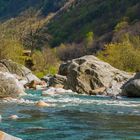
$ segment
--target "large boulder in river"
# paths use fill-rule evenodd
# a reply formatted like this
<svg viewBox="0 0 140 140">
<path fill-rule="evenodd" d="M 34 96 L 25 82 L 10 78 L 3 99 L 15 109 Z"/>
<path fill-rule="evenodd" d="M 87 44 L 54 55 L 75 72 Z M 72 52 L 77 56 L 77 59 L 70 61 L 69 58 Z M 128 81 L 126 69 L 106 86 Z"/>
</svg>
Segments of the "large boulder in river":
<svg viewBox="0 0 140 140">
<path fill-rule="evenodd" d="M 12 74 L 16 74 L 18 76 L 19 80 L 26 80 L 27 82 L 28 83 L 29 83 L 34 80 L 35 81 L 41 82 L 39 81 L 41 80 L 34 75 L 32 73 L 30 70 L 22 65 L 16 63 L 11 60 L 3 59 L 4 60 L 0 60 L 0 71 L 4 72 L 8 72 Z"/>
<path fill-rule="evenodd" d="M 130 97 L 140 97 L 140 72 L 138 73 L 125 84 L 123 86 L 123 90 L 122 95 Z"/>
<path fill-rule="evenodd" d="M 94 56 L 93 55 L 89 55 L 79 58 L 78 58 L 68 62 L 67 64 L 61 64 L 64 66 L 60 66 L 60 68 L 59 72 L 67 77 L 67 81 L 65 84 L 65 88 L 73 90 L 75 92 L 81 93 L 94 94 L 105 93 L 110 95 L 119 94 L 121 91 L 121 86 L 132 77 L 132 75 L 123 71 L 121 71 L 113 67 L 107 63 L 100 60 Z"/>
<path fill-rule="evenodd" d="M 0 140 L 22 140 L 22 139 L 15 137 L 4 132 L 0 131 Z"/>
<path fill-rule="evenodd" d="M 17 97 L 22 94 L 24 94 L 23 86 L 21 85 L 20 84 L 16 78 L 15 79 L 14 75 L 11 74 L 6 72 L 7 73 L 1 72 L 0 73 L 0 98 L 2 98 L 13 97 L 13 98 Z"/>
</svg>

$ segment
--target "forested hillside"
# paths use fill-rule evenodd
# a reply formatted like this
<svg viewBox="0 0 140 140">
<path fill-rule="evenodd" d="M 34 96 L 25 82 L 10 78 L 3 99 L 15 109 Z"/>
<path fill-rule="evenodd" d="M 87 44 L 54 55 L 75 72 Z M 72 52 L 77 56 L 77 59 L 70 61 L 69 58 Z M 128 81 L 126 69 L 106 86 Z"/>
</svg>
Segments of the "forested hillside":
<svg viewBox="0 0 140 140">
<path fill-rule="evenodd" d="M 48 0 L 1 0 L 0 3 L 0 19 L 5 19 L 13 17 L 15 17 L 19 16 L 20 13 L 24 12 L 30 8 L 32 8 L 36 9 L 36 11 L 40 10 L 43 15 L 47 15 L 51 12 L 55 12 L 61 8 L 66 2 L 68 0 L 50 0 L 52 1 Z"/>
<path fill-rule="evenodd" d="M 21 12 L 25 11 L 30 7 L 39 8 L 41 5 L 43 1 L 44 0 L 23 0 L 25 1 L 21 0 L 1 0 L 0 3 L 0 19 L 5 19 L 18 16 Z"/>
<path fill-rule="evenodd" d="M 110 63 L 116 67 L 121 69 L 131 71 L 135 71 L 140 68 L 139 63 L 139 57 L 133 57 L 135 53 L 139 56 L 140 28 L 140 0 L 23 0 L 1 0 L 0 3 L 0 49 L 0 59 L 6 58 L 11 59 L 20 63 L 25 63 L 25 59 L 33 62 L 29 65 L 33 71 L 48 73 L 48 70 L 55 74 L 56 68 L 53 67 L 58 65 L 60 61 L 64 61 L 82 56 L 88 54 L 93 54 L 97 55 L 102 59 Z M 29 57 L 21 56 L 22 52 L 27 49 L 31 50 L 31 56 Z M 115 55 L 118 56 L 123 49 L 128 52 L 117 58 L 119 63 L 115 63 Z M 130 65 L 124 66 L 131 61 L 130 60 L 137 61 L 137 65 Z M 122 63 L 121 57 L 125 58 Z M 129 55 L 133 56 L 132 60 Z M 127 59 L 128 56 L 131 60 Z M 122 50 L 118 50 L 122 47 Z M 109 55 L 113 53 L 113 56 Z M 126 57 L 123 56 L 127 54 Z M 126 60 L 129 60 L 127 63 Z M 133 66 L 133 68 L 129 68 Z"/>
<path fill-rule="evenodd" d="M 0 18 L 2 19 L 14 17 L 16 18 L 17 17 L 22 13 L 31 8 L 33 9 L 41 15 L 38 16 L 44 16 L 45 19 L 47 15 L 51 14 L 55 14 L 55 15 L 51 20 L 49 24 L 48 23 L 44 26 L 47 26 L 47 29 L 45 32 L 49 33 L 52 37 L 51 44 L 54 46 L 58 45 L 63 42 L 72 42 L 76 41 L 79 42 L 84 39 L 85 35 L 89 32 L 93 32 L 94 33 L 96 38 L 98 38 L 103 35 L 113 31 L 115 27 L 119 22 L 124 21 L 129 22 L 127 23 L 131 25 L 140 20 L 140 1 L 138 0 L 105 0 L 107 1 L 101 0 L 50 0 L 52 1 L 46 0 L 23 0 L 25 1 L 19 0 L 1 0 L 0 3 Z M 66 6 L 67 2 L 71 2 L 70 6 Z M 46 28 L 43 28 L 42 31 L 43 32 Z M 60 11 L 61 9 L 65 9 L 61 12 Z"/>
<path fill-rule="evenodd" d="M 106 33 L 113 31 L 116 25 L 123 20 L 125 20 L 130 24 L 132 24 L 136 22 L 140 19 L 140 1 L 138 0 L 77 0 L 67 11 L 63 13 L 58 16 L 50 23 L 48 27 L 49 27 L 48 31 L 54 38 L 53 42 L 57 44 L 58 44 L 65 41 L 69 41 L 71 42 L 75 40 L 78 41 L 84 38 L 86 33 L 92 31 L 98 37 Z"/>
</svg>

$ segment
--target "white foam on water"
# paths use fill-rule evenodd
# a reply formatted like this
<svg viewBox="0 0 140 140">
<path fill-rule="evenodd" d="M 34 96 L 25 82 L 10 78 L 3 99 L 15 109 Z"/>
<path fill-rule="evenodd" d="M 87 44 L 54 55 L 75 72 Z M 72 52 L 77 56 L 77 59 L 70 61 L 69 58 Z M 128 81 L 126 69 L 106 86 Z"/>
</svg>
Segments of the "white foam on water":
<svg viewBox="0 0 140 140">
<path fill-rule="evenodd" d="M 34 104 L 35 102 L 34 101 L 21 98 L 19 99 L 11 98 L 7 99 L 9 98 L 5 99 L 0 102 L 5 103 L 11 104 L 10 103 L 24 104 Z"/>
<path fill-rule="evenodd" d="M 134 108 L 136 107 L 140 107 L 140 103 L 138 101 L 128 100 L 122 98 L 116 99 L 112 99 L 108 97 L 104 96 L 94 96 L 96 97 L 85 95 L 78 95 L 74 93 L 70 93 L 66 94 L 53 94 L 46 96 L 46 97 L 35 94 L 29 94 L 26 96 L 31 98 L 29 99 L 23 99 L 25 98 L 15 99 L 3 100 L 3 102 L 8 103 L 14 103 L 26 105 L 32 105 L 36 104 L 37 101 L 32 100 L 35 98 L 37 99 L 35 100 L 41 100 L 47 103 L 50 103 L 52 107 L 53 106 L 61 106 L 59 107 L 74 106 L 84 105 L 95 106 L 109 106 L 126 107 Z"/>
<path fill-rule="evenodd" d="M 53 102 L 57 104 L 61 103 L 64 105 L 62 106 L 73 105 L 78 105 L 82 104 L 89 105 L 97 105 L 101 106 L 99 105 L 112 106 L 128 107 L 140 107 L 140 103 L 139 103 L 136 101 L 126 101 L 122 99 L 124 98 L 114 99 L 109 98 L 105 98 L 102 96 L 101 100 L 99 97 L 98 99 L 96 98 L 91 97 L 91 99 L 81 98 L 77 96 L 74 95 L 73 97 L 68 95 L 67 96 L 65 95 L 52 95 L 54 96 L 43 97 L 43 100 L 47 102 Z M 87 96 L 82 96 L 85 97 Z"/>
<path fill-rule="evenodd" d="M 124 112 L 120 111 L 116 112 L 119 114 L 124 114 Z"/>
</svg>

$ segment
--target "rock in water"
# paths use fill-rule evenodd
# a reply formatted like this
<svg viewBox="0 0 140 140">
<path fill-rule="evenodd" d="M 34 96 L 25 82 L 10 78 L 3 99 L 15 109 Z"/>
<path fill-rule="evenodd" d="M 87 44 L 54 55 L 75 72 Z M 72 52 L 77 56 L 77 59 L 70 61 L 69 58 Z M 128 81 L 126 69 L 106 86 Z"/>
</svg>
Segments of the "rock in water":
<svg viewBox="0 0 140 140">
<path fill-rule="evenodd" d="M 0 131 L 0 140 L 22 140 L 22 139 L 12 136 L 4 132 Z"/>
<path fill-rule="evenodd" d="M 49 104 L 45 103 L 47 102 L 42 101 L 38 101 L 36 104 L 37 107 L 49 107 Z"/>
<path fill-rule="evenodd" d="M 62 75 L 57 74 L 55 75 L 51 78 L 50 77 L 49 86 L 50 86 L 58 88 L 63 88 L 65 85 L 67 81 L 67 80 L 66 76 L 62 76 Z"/>
<path fill-rule="evenodd" d="M 13 115 L 9 116 L 10 119 L 15 120 L 19 118 L 17 115 Z"/>
<path fill-rule="evenodd" d="M 127 96 L 130 97 L 140 97 L 140 72 L 138 73 L 126 83 L 123 87 L 123 91 L 121 95 Z"/>
<path fill-rule="evenodd" d="M 100 60 L 94 56 L 92 55 L 88 55 L 68 62 L 68 63 L 62 66 L 60 66 L 60 68 L 59 72 L 67 77 L 67 81 L 65 83 L 64 88 L 66 89 L 70 89 L 75 92 L 82 93 L 92 94 L 105 93 L 110 95 L 113 94 L 120 94 L 118 93 L 114 93 L 114 91 L 120 89 L 123 84 L 129 79 L 133 76 L 123 71 L 121 71 L 113 67 L 107 63 Z M 115 87 L 114 85 L 115 82 Z"/>
<path fill-rule="evenodd" d="M 34 81 L 41 82 L 41 80 L 34 75 L 33 75 L 31 71 L 22 65 L 16 63 L 10 60 L 9 60 L 3 59 L 5 60 L 0 60 L 0 98 L 13 97 L 18 97 L 16 96 L 20 95 L 24 93 L 24 85 L 28 83 L 29 83 L 34 80 Z"/>
<path fill-rule="evenodd" d="M 24 91 L 22 86 L 19 85 L 21 84 L 19 84 L 17 79 L 11 74 L 6 72 L 7 73 L 1 72 L 0 73 L 0 98 L 2 98 L 13 97 L 13 98 L 17 97 L 22 94 L 24 94 Z"/>
</svg>

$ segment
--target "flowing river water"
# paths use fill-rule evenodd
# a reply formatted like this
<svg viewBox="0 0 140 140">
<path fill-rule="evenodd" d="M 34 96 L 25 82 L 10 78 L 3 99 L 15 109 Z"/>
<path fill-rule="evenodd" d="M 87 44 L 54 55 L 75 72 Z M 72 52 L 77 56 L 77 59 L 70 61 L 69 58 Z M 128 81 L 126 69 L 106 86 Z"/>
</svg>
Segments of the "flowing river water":
<svg viewBox="0 0 140 140">
<path fill-rule="evenodd" d="M 2 119 L 0 123 L 0 130 L 21 138 L 24 140 L 101 140 L 136 140 L 140 139 L 140 99 L 131 99 L 125 98 L 113 99 L 109 97 L 97 96 L 78 95 L 74 93 L 72 94 L 61 94 L 49 95 L 45 97 L 41 97 L 41 91 L 28 91 L 28 95 L 19 100 L 15 100 L 8 102 L 0 102 L 0 114 L 2 115 Z M 34 105 L 37 100 L 42 100 L 52 105 L 50 107 L 40 108 Z M 19 119 L 15 120 L 8 119 L 11 114 L 15 114 L 19 116 Z"/>
</svg>

